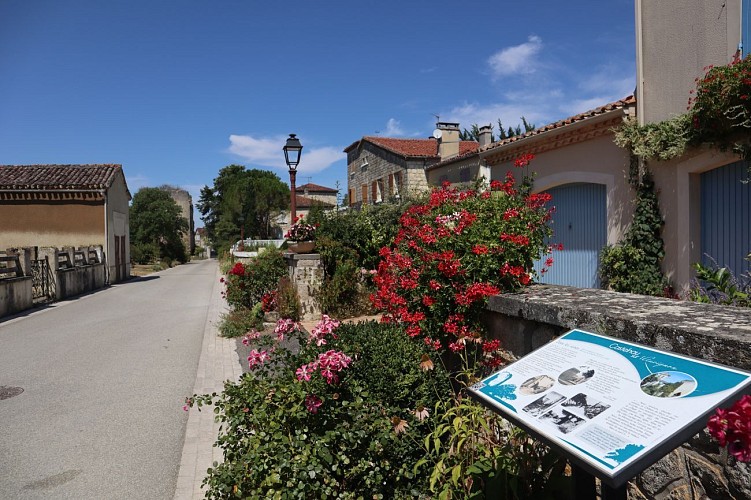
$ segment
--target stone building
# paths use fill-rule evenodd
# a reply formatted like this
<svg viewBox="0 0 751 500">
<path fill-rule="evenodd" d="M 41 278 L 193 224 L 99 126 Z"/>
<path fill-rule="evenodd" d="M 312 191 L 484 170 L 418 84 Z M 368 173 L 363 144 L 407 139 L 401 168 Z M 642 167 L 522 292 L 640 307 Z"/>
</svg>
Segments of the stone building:
<svg viewBox="0 0 751 500">
<path fill-rule="evenodd" d="M 423 192 L 429 188 L 426 169 L 443 160 L 469 153 L 478 149 L 478 142 L 460 140 L 459 124 L 439 122 L 433 138 L 425 139 L 407 139 L 366 136 L 346 148 L 348 169 L 348 197 L 350 206 L 379 203 L 411 193 Z"/>
<path fill-rule="evenodd" d="M 188 191 L 180 188 L 165 185 L 159 188 L 168 192 L 180 208 L 184 219 L 187 221 L 189 230 L 187 234 L 183 234 L 182 238 L 187 254 L 192 255 L 195 250 L 195 232 L 193 214 L 193 209 L 192 198 Z"/>
<path fill-rule="evenodd" d="M 78 247 L 102 245 L 108 282 L 117 282 L 130 277 L 129 204 L 131 197 L 121 165 L 111 164 L 92 164 L 88 165 L 0 165 L 0 248 L 43 247 Z"/>
</svg>

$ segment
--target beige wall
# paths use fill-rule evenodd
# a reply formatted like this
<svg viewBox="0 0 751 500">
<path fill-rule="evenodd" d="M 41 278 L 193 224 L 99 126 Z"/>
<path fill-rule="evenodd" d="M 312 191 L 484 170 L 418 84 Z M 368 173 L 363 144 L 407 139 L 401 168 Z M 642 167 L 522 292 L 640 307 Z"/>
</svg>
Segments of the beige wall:
<svg viewBox="0 0 751 500">
<path fill-rule="evenodd" d="M 704 76 L 706 66 L 728 64 L 736 51 L 740 38 L 740 0 L 636 0 L 637 95 L 638 117 L 641 124 L 661 121 L 686 112 L 687 103 L 690 96 L 689 91 L 695 88 L 695 78 Z"/>
<path fill-rule="evenodd" d="M 659 194 L 660 209 L 665 221 L 662 234 L 665 245 L 666 256 L 663 262 L 663 269 L 669 279 L 678 292 L 683 293 L 687 292 L 694 273 L 691 267 L 694 263 L 701 261 L 701 217 L 700 174 L 707 171 L 738 161 L 736 156 L 714 150 L 694 150 L 680 159 L 672 162 L 653 162 L 650 166 Z"/>
<path fill-rule="evenodd" d="M 615 244 L 621 239 L 630 222 L 633 211 L 633 194 L 627 182 L 629 159 L 628 153 L 614 144 L 612 134 L 607 134 L 593 139 L 562 147 L 537 154 L 529 169 L 537 173 L 533 190 L 537 192 L 543 191 L 559 186 L 572 183 L 593 183 L 606 185 L 607 207 L 607 244 Z M 499 164 L 490 164 L 492 180 L 504 180 L 507 171 L 512 171 L 518 180 L 521 173 L 519 168 L 513 166 L 513 161 L 507 161 Z"/>
<path fill-rule="evenodd" d="M 118 171 L 112 185 L 107 192 L 107 230 L 108 236 L 105 248 L 110 282 L 116 281 L 115 256 L 115 236 L 125 236 L 125 254 L 126 272 L 125 277 L 130 276 L 130 247 L 129 224 L 129 203 L 130 199 L 123 172 Z"/>
<path fill-rule="evenodd" d="M 473 181 L 479 177 L 480 173 L 480 164 L 478 156 L 474 155 L 468 158 L 435 168 L 427 170 L 427 181 L 430 186 L 440 186 L 444 180 L 453 184 L 463 182 L 461 179 L 461 171 L 464 169 L 469 169 L 469 180 Z"/>
<path fill-rule="evenodd" d="M 103 214 L 104 201 L 85 202 L 81 201 L 31 201 L 3 202 L 0 208 L 0 248 L 35 246 L 52 246 L 57 247 L 74 246 L 103 245 L 105 232 Z"/>
</svg>

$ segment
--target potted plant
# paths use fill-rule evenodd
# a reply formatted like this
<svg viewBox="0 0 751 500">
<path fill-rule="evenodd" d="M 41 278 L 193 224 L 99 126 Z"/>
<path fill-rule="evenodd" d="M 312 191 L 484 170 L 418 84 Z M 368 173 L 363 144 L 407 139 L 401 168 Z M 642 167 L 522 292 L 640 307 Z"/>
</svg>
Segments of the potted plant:
<svg viewBox="0 0 751 500">
<path fill-rule="evenodd" d="M 303 221 L 305 215 L 301 215 L 296 217 L 293 224 L 285 235 L 285 238 L 294 243 L 288 245 L 289 250 L 296 253 L 309 253 L 313 251 L 315 247 L 315 234 L 318 224 L 309 224 Z"/>
</svg>

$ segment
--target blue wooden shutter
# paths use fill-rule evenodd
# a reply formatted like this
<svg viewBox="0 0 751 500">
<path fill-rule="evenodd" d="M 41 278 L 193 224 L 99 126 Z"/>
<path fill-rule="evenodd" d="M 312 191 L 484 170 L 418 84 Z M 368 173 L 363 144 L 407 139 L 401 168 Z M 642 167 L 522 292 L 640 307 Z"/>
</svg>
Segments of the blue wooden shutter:
<svg viewBox="0 0 751 500">
<path fill-rule="evenodd" d="M 584 288 L 599 288 L 598 266 L 600 252 L 607 242 L 607 223 L 606 190 L 604 185 L 587 183 L 578 183 L 560 186 L 546 191 L 552 195 L 551 205 L 557 207 L 551 223 L 554 231 L 551 243 L 563 243 L 563 251 L 553 251 L 554 264 L 544 275 L 540 274 L 545 257 L 534 264 L 541 283 L 574 286 Z"/>
<path fill-rule="evenodd" d="M 736 276 L 749 272 L 750 264 L 744 259 L 751 251 L 751 183 L 743 182 L 749 178 L 746 162 L 737 162 L 701 174 L 701 241 L 702 261 L 703 265 L 717 265 L 731 269 Z"/>
</svg>

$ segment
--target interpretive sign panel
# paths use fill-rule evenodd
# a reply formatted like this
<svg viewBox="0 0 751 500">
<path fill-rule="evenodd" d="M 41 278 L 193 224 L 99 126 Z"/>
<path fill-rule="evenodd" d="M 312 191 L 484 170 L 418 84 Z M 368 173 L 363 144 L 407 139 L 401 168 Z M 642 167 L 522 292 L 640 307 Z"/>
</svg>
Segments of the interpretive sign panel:
<svg viewBox="0 0 751 500">
<path fill-rule="evenodd" d="M 715 408 L 751 389 L 751 373 L 580 330 L 572 330 L 471 387 L 470 392 L 483 403 L 563 453 L 577 464 L 612 486 L 621 485 L 702 429 Z"/>
</svg>

